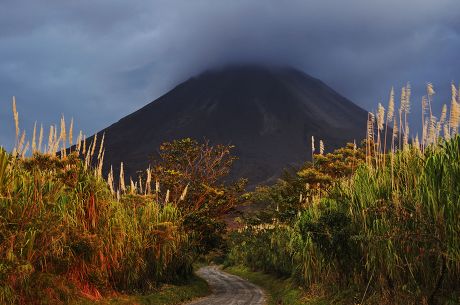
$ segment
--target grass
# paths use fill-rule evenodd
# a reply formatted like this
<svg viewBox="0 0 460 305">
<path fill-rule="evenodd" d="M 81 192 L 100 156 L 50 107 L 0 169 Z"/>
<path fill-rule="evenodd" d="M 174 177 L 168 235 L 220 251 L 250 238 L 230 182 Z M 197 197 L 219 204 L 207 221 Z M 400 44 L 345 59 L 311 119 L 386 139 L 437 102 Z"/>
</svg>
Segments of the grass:
<svg viewBox="0 0 460 305">
<path fill-rule="evenodd" d="M 94 304 L 105 305 L 130 305 L 134 304 L 157 305 L 170 305 L 181 304 L 210 294 L 210 290 L 207 282 L 200 278 L 201 277 L 193 276 L 187 283 L 175 285 L 164 285 L 155 292 L 145 295 L 123 295 L 112 298 L 108 298 L 94 302 L 87 300 L 81 300 L 71 304 L 72 305 L 90 305 Z"/>
<path fill-rule="evenodd" d="M 232 266 L 225 269 L 226 272 L 239 276 L 261 287 L 267 294 L 268 305 L 278 305 L 282 304 L 289 305 L 322 305 L 337 304 L 339 305 L 354 304 L 354 291 L 350 289 L 342 290 L 338 293 L 331 295 L 325 295 L 324 290 L 318 287 L 313 288 L 308 291 L 296 285 L 292 279 L 288 278 L 282 278 L 262 272 L 252 271 L 246 267 L 242 266 Z"/>
<path fill-rule="evenodd" d="M 439 120 L 433 116 L 431 108 L 434 92 L 432 85 L 427 84 L 427 93 L 422 102 L 424 128 L 421 139 L 411 137 L 407 116 L 410 108 L 410 85 L 402 89 L 398 126 L 395 122 L 390 140 L 387 135 L 389 123 L 394 121 L 394 93 L 392 89 L 386 119 L 384 107 L 380 103 L 376 114 L 369 114 L 367 137 L 362 149 L 353 144 L 352 156 L 366 147 L 360 163 L 350 162 L 349 156 L 338 151 L 333 154 L 313 154 L 314 159 L 299 170 L 295 176 L 282 180 L 268 191 L 269 209 L 248 220 L 245 227 L 232 234 L 230 241 L 229 263 L 237 265 L 241 264 L 257 270 L 292 278 L 308 291 L 318 287 L 327 288 L 326 303 L 340 304 L 341 299 L 352 298 L 346 303 L 387 304 L 416 304 L 433 305 L 449 303 L 459 304 L 460 266 L 460 136 L 458 132 L 460 119 L 458 89 L 452 85 L 452 104 L 449 117 L 447 105 L 443 109 Z M 286 296 L 282 295 L 278 300 L 286 304 L 297 304 Z M 336 300 L 328 299 L 335 291 L 345 291 L 345 296 L 335 295 Z M 349 285 L 356 285 L 355 293 L 348 294 Z M 348 175 L 344 173 L 347 168 L 352 169 Z M 312 137 L 312 152 L 314 153 L 314 141 Z M 254 194 L 257 199 L 262 194 Z M 275 286 L 274 295 L 278 293 Z"/>
</svg>

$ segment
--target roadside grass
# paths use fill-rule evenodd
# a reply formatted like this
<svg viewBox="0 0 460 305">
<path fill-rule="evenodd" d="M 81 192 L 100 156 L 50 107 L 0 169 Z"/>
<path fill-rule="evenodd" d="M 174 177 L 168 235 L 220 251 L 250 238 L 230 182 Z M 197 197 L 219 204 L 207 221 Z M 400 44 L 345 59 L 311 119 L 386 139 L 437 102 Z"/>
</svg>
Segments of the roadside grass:
<svg viewBox="0 0 460 305">
<path fill-rule="evenodd" d="M 224 269 L 228 273 L 239 276 L 259 286 L 266 292 L 268 305 L 325 305 L 334 304 L 341 305 L 356 304 L 355 293 L 351 290 L 345 290 L 333 295 L 326 294 L 323 289 L 317 287 L 307 291 L 298 286 L 290 278 L 279 278 L 275 276 L 261 272 L 254 271 L 242 266 L 231 266 Z"/>
<path fill-rule="evenodd" d="M 182 304 L 185 302 L 202 297 L 207 296 L 211 292 L 207 282 L 198 276 L 193 276 L 187 283 L 175 285 L 164 285 L 156 291 L 146 295 L 121 295 L 116 297 L 106 298 L 97 301 L 83 300 L 76 301 L 71 305 L 92 305 L 96 304 L 101 305 L 171 305 Z"/>
</svg>

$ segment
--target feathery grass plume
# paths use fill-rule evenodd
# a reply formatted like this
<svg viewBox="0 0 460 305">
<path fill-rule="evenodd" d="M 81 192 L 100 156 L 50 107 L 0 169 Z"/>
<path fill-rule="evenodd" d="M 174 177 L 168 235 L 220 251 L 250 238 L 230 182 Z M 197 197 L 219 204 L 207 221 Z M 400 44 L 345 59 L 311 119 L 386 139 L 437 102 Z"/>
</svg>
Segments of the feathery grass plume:
<svg viewBox="0 0 460 305">
<path fill-rule="evenodd" d="M 146 171 L 146 176 L 147 174 L 145 189 L 145 194 L 150 194 L 151 190 L 151 184 L 152 178 L 150 165 L 149 167 Z"/>
<path fill-rule="evenodd" d="M 33 130 L 32 145 L 32 153 L 35 153 L 37 151 L 36 140 L 36 128 L 37 122 L 35 121 Z"/>
<path fill-rule="evenodd" d="M 165 199 L 164 203 L 165 205 L 169 203 L 170 192 L 169 188 L 166 193 Z"/>
<path fill-rule="evenodd" d="M 74 121 L 72 117 L 71 120 L 69 130 L 69 145 L 72 146 L 73 144 L 73 129 Z"/>
<path fill-rule="evenodd" d="M 41 152 L 41 150 L 43 139 L 44 130 L 43 128 L 43 124 L 41 124 L 40 127 L 39 137 L 38 144 L 38 151 Z"/>
<path fill-rule="evenodd" d="M 97 175 L 98 177 L 102 177 L 103 163 L 104 162 L 105 150 L 103 150 L 103 151 L 98 159 L 97 171 Z"/>
<path fill-rule="evenodd" d="M 383 153 L 385 154 L 386 152 L 387 142 L 388 124 L 393 120 L 394 116 L 394 107 L 395 103 L 394 98 L 394 88 L 392 87 L 390 91 L 390 95 L 389 99 L 387 115 L 385 125 L 384 147 L 384 149 Z M 385 163 L 386 157 L 383 160 L 385 165 Z"/>
<path fill-rule="evenodd" d="M 393 120 L 394 116 L 394 107 L 395 103 L 394 94 L 394 88 L 392 87 L 390 92 L 390 96 L 388 105 L 387 118 L 387 122 L 391 122 Z"/>
<path fill-rule="evenodd" d="M 315 143 L 314 136 L 311 136 L 311 141 L 312 157 L 312 161 L 314 165 L 314 157 L 315 147 Z"/>
<path fill-rule="evenodd" d="M 442 108 L 442 111 L 440 119 L 440 123 L 443 124 L 445 123 L 447 115 L 447 106 L 445 103 Z"/>
<path fill-rule="evenodd" d="M 91 149 L 88 151 L 90 151 L 89 156 L 90 154 L 90 159 L 91 161 L 94 155 L 97 143 L 97 135 L 98 137 L 97 133 L 96 133 L 93 138 L 93 140 L 91 144 Z"/>
<path fill-rule="evenodd" d="M 426 86 L 427 93 L 428 97 L 432 97 L 435 93 L 433 86 L 431 82 L 428 82 Z"/>
<path fill-rule="evenodd" d="M 407 107 L 406 102 L 407 101 L 406 88 L 404 85 L 401 90 L 400 103 L 400 111 L 404 113 Z"/>
<path fill-rule="evenodd" d="M 114 183 L 114 177 L 113 168 L 111 165 L 107 180 L 107 182 L 109 186 L 109 188 L 113 196 L 115 194 Z"/>
<path fill-rule="evenodd" d="M 378 104 L 377 120 L 377 124 L 378 130 L 383 130 L 385 113 L 385 109 L 381 103 Z"/>
<path fill-rule="evenodd" d="M 83 136 L 81 129 L 80 131 L 77 139 L 76 146 L 76 150 L 79 155 L 80 153 L 81 148 L 82 144 Z"/>
<path fill-rule="evenodd" d="M 441 135 L 441 131 L 442 125 L 440 121 L 437 121 L 436 126 L 436 142 L 437 140 Z"/>
<path fill-rule="evenodd" d="M 319 146 L 320 151 L 320 155 L 323 155 L 324 153 L 324 145 L 323 140 L 320 140 L 320 148 Z"/>
<path fill-rule="evenodd" d="M 396 139 L 398 136 L 398 131 L 399 133 L 397 121 L 398 120 L 394 120 L 393 123 L 393 131 L 392 135 L 393 139 Z"/>
<path fill-rule="evenodd" d="M 126 190 L 124 178 L 124 169 L 123 162 L 121 162 L 120 167 L 119 181 L 120 185 L 120 190 L 123 192 L 127 191 Z"/>
<path fill-rule="evenodd" d="M 437 128 L 437 119 L 436 117 L 432 115 L 430 118 L 429 131 L 429 144 L 435 144 L 437 140 L 436 134 Z"/>
<path fill-rule="evenodd" d="M 432 83 L 428 82 L 426 85 L 426 89 L 428 98 L 428 105 L 430 113 L 430 121 L 431 119 L 432 114 L 433 116 L 431 103 L 432 102 L 432 98 L 435 93 Z"/>
<path fill-rule="evenodd" d="M 60 138 L 58 138 L 57 133 L 57 129 L 58 131 L 57 125 L 54 125 L 54 136 L 53 134 L 54 141 L 51 154 L 56 154 L 59 148 L 60 142 Z"/>
<path fill-rule="evenodd" d="M 86 155 L 86 135 L 83 136 L 83 141 L 82 154 L 85 155 Z"/>
<path fill-rule="evenodd" d="M 405 131 L 403 135 L 403 149 L 405 150 L 409 149 L 409 126 L 407 123 L 405 126 Z"/>
<path fill-rule="evenodd" d="M 424 130 L 425 122 L 425 118 L 427 107 L 427 97 L 423 95 L 421 104 L 422 106 L 422 144 L 422 151 L 424 147 L 426 142 L 427 142 L 427 136 L 425 128 Z"/>
<path fill-rule="evenodd" d="M 155 192 L 158 193 L 160 192 L 160 184 L 159 180 L 156 180 L 155 187 Z"/>
<path fill-rule="evenodd" d="M 52 147 L 54 146 L 53 142 L 54 143 L 53 139 L 54 135 L 54 125 L 50 125 L 48 139 L 48 146 L 47 151 L 50 155 L 52 152 Z"/>
<path fill-rule="evenodd" d="M 98 158 L 99 160 L 102 153 L 104 144 L 105 134 L 104 132 L 101 140 L 98 156 Z"/>
<path fill-rule="evenodd" d="M 311 145 L 312 153 L 316 152 L 315 151 L 315 140 L 313 135 L 311 138 Z"/>
<path fill-rule="evenodd" d="M 451 106 L 450 113 L 449 126 L 451 130 L 450 133 L 452 136 L 456 134 L 458 130 L 458 127 L 460 119 L 460 96 L 457 89 L 453 83 L 451 85 L 452 94 L 451 99 Z M 456 100 L 459 99 L 458 101 Z"/>
<path fill-rule="evenodd" d="M 399 115 L 399 127 L 400 125 L 398 140 L 399 138 L 399 147 L 401 147 L 402 131 L 401 129 L 403 128 L 403 115 L 405 107 L 406 91 L 405 87 L 403 86 L 401 90 L 400 102 L 400 106 L 398 111 Z"/>
<path fill-rule="evenodd" d="M 444 133 L 443 135 L 445 140 L 447 141 L 451 139 L 449 126 L 448 124 L 444 124 L 443 127 L 443 133 Z"/>
<path fill-rule="evenodd" d="M 138 184 L 139 186 L 139 194 L 144 194 L 143 185 L 142 177 L 143 176 L 139 175 L 139 182 L 138 180 L 139 184 Z"/>
<path fill-rule="evenodd" d="M 65 158 L 66 154 L 66 145 L 67 141 L 66 126 L 64 115 L 63 114 L 61 118 L 60 129 L 60 134 L 59 139 L 62 144 L 61 149 L 61 157 L 64 156 Z"/>
<path fill-rule="evenodd" d="M 16 140 L 16 144 L 18 144 L 19 138 L 19 116 L 17 111 L 16 100 L 15 96 L 13 96 L 12 101 L 13 115 L 15 124 Z"/>
<path fill-rule="evenodd" d="M 91 155 L 92 154 L 88 153 L 85 155 L 85 160 L 84 165 L 85 169 L 89 168 L 91 164 Z M 89 153 L 91 151 L 93 143 L 91 143 L 88 149 L 88 151 Z"/>
<path fill-rule="evenodd" d="M 394 153 L 396 149 L 396 145 L 395 140 L 397 139 L 398 135 L 398 126 L 396 118 L 393 122 L 392 134 L 391 145 L 391 152 Z"/>
<path fill-rule="evenodd" d="M 383 130 L 385 117 L 385 109 L 381 103 L 378 103 L 378 110 L 376 115 L 377 119 L 377 151 L 380 152 L 382 151 L 382 146 L 381 139 L 380 135 L 382 130 Z M 385 145 L 384 143 L 383 146 Z"/>
<path fill-rule="evenodd" d="M 372 112 L 368 112 L 367 128 L 366 137 L 367 138 L 366 143 L 366 159 L 370 165 L 372 153 L 372 148 L 374 141 L 374 115 Z"/>
<path fill-rule="evenodd" d="M 135 194 L 136 188 L 134 183 L 131 177 L 130 178 L 130 194 L 133 195 Z"/>
<path fill-rule="evenodd" d="M 180 197 L 179 201 L 184 201 L 188 191 L 189 184 L 187 184 L 182 193 Z"/>
</svg>

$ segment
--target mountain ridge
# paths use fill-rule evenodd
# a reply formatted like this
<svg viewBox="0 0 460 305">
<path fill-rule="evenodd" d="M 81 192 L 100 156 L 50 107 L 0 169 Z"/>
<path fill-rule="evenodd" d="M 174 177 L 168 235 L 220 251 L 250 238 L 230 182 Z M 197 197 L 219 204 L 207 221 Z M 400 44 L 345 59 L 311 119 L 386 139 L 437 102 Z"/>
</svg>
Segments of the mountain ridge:
<svg viewBox="0 0 460 305">
<path fill-rule="evenodd" d="M 256 65 L 237 65 L 206 71 L 181 83 L 157 99 L 123 118 L 101 131 L 106 133 L 106 164 L 112 164 L 116 167 L 120 162 L 124 162 L 128 175 L 135 176 L 135 172 L 147 166 L 149 156 L 155 153 L 162 142 L 187 137 L 194 138 L 198 140 L 209 139 L 212 144 L 231 144 L 236 146 L 235 152 L 239 159 L 232 170 L 231 178 L 248 177 L 251 185 L 273 182 L 284 167 L 295 164 L 299 164 L 309 158 L 311 153 L 310 140 L 312 135 L 323 140 L 328 149 L 337 147 L 355 139 L 359 142 L 365 135 L 367 112 L 348 100 L 319 80 L 291 67 L 268 67 Z"/>
</svg>

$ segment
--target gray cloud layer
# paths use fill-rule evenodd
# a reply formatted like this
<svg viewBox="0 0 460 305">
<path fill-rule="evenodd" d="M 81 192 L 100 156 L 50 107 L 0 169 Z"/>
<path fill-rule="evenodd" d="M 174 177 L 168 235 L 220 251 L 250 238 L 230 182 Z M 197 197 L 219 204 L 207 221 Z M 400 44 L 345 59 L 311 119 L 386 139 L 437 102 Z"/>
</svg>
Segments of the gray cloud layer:
<svg viewBox="0 0 460 305">
<path fill-rule="evenodd" d="M 23 127 L 30 129 L 35 120 L 48 124 L 58 121 L 61 114 L 74 117 L 78 127 L 90 134 L 104 127 L 159 96 L 179 82 L 207 68 L 232 62 L 253 61 L 291 65 L 321 79 L 366 109 L 372 110 L 380 100 L 386 101 L 390 86 L 399 87 L 408 80 L 413 84 L 417 108 L 424 84 L 431 80 L 440 93 L 437 98 L 438 104 L 448 102 L 450 81 L 460 81 L 460 13 L 458 0 L 392 0 L 380 1 L 358 0 L 302 0 L 235 0 L 229 1 L 207 0 L 100 0 L 96 1 L 26 0 L 0 0 L 0 143 L 7 145 L 12 142 L 11 96 L 16 95 Z"/>
</svg>

